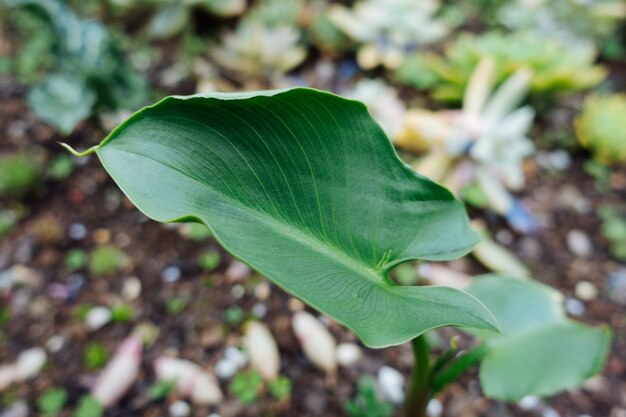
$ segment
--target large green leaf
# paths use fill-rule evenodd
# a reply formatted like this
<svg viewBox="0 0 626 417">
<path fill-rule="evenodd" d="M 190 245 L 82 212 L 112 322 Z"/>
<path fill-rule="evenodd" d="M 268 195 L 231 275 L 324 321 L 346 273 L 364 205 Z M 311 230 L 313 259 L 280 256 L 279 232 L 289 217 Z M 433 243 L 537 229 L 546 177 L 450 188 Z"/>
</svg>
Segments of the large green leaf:
<svg viewBox="0 0 626 417">
<path fill-rule="evenodd" d="M 547 286 L 531 280 L 507 278 L 496 275 L 487 275 L 475 278 L 467 290 L 485 304 L 497 319 L 500 326 L 500 333 L 490 332 L 480 333 L 489 349 L 480 366 L 480 382 L 487 396 L 504 400 L 518 400 L 527 395 L 550 395 L 564 389 L 581 384 L 588 378 L 600 371 L 606 358 L 611 337 L 608 328 L 594 328 L 568 319 L 563 311 L 561 294 Z"/>
<path fill-rule="evenodd" d="M 299 88 L 290 90 L 181 97 L 170 97 L 135 114 L 94 149 L 107 171 L 131 200 L 148 216 L 159 221 L 197 221 L 206 224 L 225 248 L 289 292 L 354 330 L 368 346 L 379 347 L 402 343 L 432 328 L 450 325 L 495 328 L 495 320 L 480 302 L 465 293 L 445 287 L 396 287 L 386 274 L 393 266 L 410 259 L 444 260 L 466 254 L 478 239 L 469 227 L 464 208 L 447 190 L 416 174 L 398 159 L 388 139 L 361 103 L 310 89 Z"/>
</svg>

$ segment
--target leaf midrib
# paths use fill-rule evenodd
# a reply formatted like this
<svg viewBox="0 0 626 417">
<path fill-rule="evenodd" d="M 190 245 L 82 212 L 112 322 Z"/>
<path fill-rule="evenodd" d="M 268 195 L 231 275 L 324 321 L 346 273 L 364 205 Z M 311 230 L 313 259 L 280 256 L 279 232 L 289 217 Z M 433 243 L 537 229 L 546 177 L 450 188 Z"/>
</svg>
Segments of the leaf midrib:
<svg viewBox="0 0 626 417">
<path fill-rule="evenodd" d="M 297 226 L 288 222 L 280 221 L 264 212 L 255 210 L 232 198 L 198 178 L 191 176 L 179 169 L 163 162 L 140 153 L 117 148 L 119 149 L 109 149 L 108 151 L 131 154 L 141 158 L 144 158 L 161 165 L 178 173 L 184 177 L 212 190 L 221 197 L 225 203 L 232 205 L 245 212 L 250 213 L 251 217 L 259 219 L 270 225 L 271 228 L 290 239 L 298 241 L 321 255 L 332 259 L 363 277 L 383 288 L 393 287 L 391 281 L 387 279 L 385 275 L 379 273 L 370 265 L 363 263 L 352 257 L 343 249 L 320 239 L 316 236 L 304 232 Z M 215 231 L 208 219 L 203 215 L 191 213 L 183 217 L 190 216 L 199 218 L 210 230 Z M 99 153 L 104 147 L 95 150 L 107 172 L 114 178 L 116 178 Z M 139 207 L 132 199 L 123 185 L 116 181 L 118 185 L 135 205 Z M 182 217 L 171 219 L 154 219 L 163 222 L 175 222 Z M 111 140 L 104 146 L 112 144 Z M 231 250 L 236 254 L 238 250 Z M 223 240 L 216 235 L 218 239 Z"/>
</svg>

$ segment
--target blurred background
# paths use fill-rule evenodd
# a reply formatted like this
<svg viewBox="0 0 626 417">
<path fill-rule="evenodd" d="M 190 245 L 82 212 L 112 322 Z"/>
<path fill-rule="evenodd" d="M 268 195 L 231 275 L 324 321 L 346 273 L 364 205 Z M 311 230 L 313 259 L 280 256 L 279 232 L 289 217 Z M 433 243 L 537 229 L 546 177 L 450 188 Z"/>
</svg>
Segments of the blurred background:
<svg viewBox="0 0 626 417">
<path fill-rule="evenodd" d="M 0 0 L 0 413 L 0 417 L 57 416 L 313 416 L 389 417 L 398 412 L 413 359 L 409 345 L 378 351 L 364 348 L 352 333 L 322 316 L 316 321 L 335 339 L 339 373 L 332 379 L 305 354 L 292 329 L 292 317 L 306 307 L 224 252 L 201 225 L 157 225 L 136 210 L 104 172 L 95 157 L 74 158 L 58 145 L 59 140 L 81 150 L 96 144 L 134 111 L 167 95 L 309 86 L 363 101 L 397 147 L 400 157 L 419 172 L 447 186 L 466 203 L 474 225 L 485 238 L 468 257 L 445 264 L 405 263 L 393 272 L 401 284 L 443 283 L 460 286 L 470 276 L 490 271 L 535 278 L 563 292 L 566 312 L 581 322 L 611 325 L 615 336 L 605 370 L 581 387 L 545 400 L 532 397 L 510 404 L 483 399 L 475 373 L 461 379 L 429 405 L 430 416 L 626 417 L 626 2 L 618 0 L 481 0 L 474 1 L 390 0 L 333 1 L 329 0 Z M 250 364 L 242 324 L 251 317 L 267 325 L 280 350 L 280 377 L 268 384 Z M 114 380 L 131 382 L 108 403 L 97 403 L 89 394 L 106 364 L 116 357 L 127 358 Z M 436 351 L 461 332 L 448 328 L 430 335 Z M 168 372 L 205 382 L 185 387 L 167 382 Z M 22 369 L 17 377 L 3 373 L 2 363 Z M 141 337 L 143 349 L 132 344 Z M 472 343 L 465 335 L 458 343 Z"/>
</svg>

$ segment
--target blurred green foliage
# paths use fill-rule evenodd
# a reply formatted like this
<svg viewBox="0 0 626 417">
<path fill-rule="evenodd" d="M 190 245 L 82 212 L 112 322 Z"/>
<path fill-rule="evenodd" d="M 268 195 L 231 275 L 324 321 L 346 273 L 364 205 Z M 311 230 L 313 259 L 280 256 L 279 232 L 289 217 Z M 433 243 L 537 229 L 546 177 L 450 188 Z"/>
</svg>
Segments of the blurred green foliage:
<svg viewBox="0 0 626 417">
<path fill-rule="evenodd" d="M 586 48 L 572 48 L 555 40 L 546 39 L 529 33 L 518 33 L 506 34 L 499 32 L 488 32 L 478 35 L 466 33 L 458 37 L 445 51 L 444 56 L 428 52 L 411 55 L 397 73 L 398 80 L 422 89 L 430 88 L 435 99 L 446 101 L 461 101 L 470 77 L 476 66 L 483 57 L 492 57 L 496 63 L 496 84 L 500 83 L 520 68 L 529 68 L 533 73 L 531 84 L 531 94 L 540 95 L 586 90 L 594 86 L 606 77 L 606 69 L 594 64 L 595 54 L 593 50 Z"/>
<path fill-rule="evenodd" d="M 21 198 L 35 190 L 41 181 L 40 163 L 35 155 L 27 153 L 12 153 L 8 154 L 0 155 L 0 198 Z"/>
<path fill-rule="evenodd" d="M 110 276 L 122 270 L 128 263 L 129 259 L 125 252 L 115 246 L 109 245 L 104 245 L 98 247 L 91 252 L 89 260 L 89 270 L 92 276 L 97 277 Z"/>
<path fill-rule="evenodd" d="M 47 390 L 42 393 L 37 400 L 37 407 L 42 415 L 48 417 L 55 417 L 61 412 L 68 399 L 68 394 L 66 390 L 62 388 L 58 388 L 54 387 Z"/>
<path fill-rule="evenodd" d="M 350 400 L 344 405 L 344 409 L 347 415 L 351 417 L 390 417 L 393 412 L 393 405 L 387 401 L 380 399 L 377 390 L 376 380 L 370 376 L 363 376 L 358 380 L 357 387 L 357 392 L 354 398 Z"/>
<path fill-rule="evenodd" d="M 615 94 L 607 96 L 591 96 L 586 99 L 581 115 L 575 120 L 575 128 L 578 140 L 582 146 L 590 150 L 597 160 L 608 165 L 626 163 L 626 95 Z"/>
<path fill-rule="evenodd" d="M 83 358 L 83 362 L 88 369 L 99 369 L 103 367 L 106 363 L 109 357 L 108 353 L 106 349 L 101 343 L 95 342 L 91 342 L 86 345 Z"/>
<path fill-rule="evenodd" d="M 243 404 L 251 404 L 257 400 L 263 387 L 263 379 L 259 373 L 253 370 L 236 373 L 229 386 L 229 391 Z"/>
</svg>

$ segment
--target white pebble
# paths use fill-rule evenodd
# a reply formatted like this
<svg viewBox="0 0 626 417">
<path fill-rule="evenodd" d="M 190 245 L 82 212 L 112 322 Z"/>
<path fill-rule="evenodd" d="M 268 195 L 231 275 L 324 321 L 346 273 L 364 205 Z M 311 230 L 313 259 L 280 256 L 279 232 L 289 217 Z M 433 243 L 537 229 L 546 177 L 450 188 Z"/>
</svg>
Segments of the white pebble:
<svg viewBox="0 0 626 417">
<path fill-rule="evenodd" d="M 341 365 L 347 367 L 354 365 L 358 362 L 362 355 L 361 349 L 356 345 L 352 343 L 342 343 L 337 346 L 336 350 L 336 354 L 337 362 Z"/>
<path fill-rule="evenodd" d="M 540 405 L 541 401 L 541 400 L 538 396 L 534 396 L 531 395 L 523 397 L 518 403 L 518 405 L 522 410 L 526 411 L 530 411 L 535 409 Z"/>
<path fill-rule="evenodd" d="M 106 307 L 101 306 L 97 306 L 90 309 L 87 314 L 85 319 L 88 330 L 94 331 L 99 329 L 109 323 L 112 318 L 112 313 L 110 309 Z"/>
<path fill-rule="evenodd" d="M 573 316 L 581 316 L 585 313 L 586 309 L 584 303 L 583 304 L 580 300 L 573 298 L 569 298 L 565 300 L 565 308 L 568 313 Z"/>
<path fill-rule="evenodd" d="M 169 266 L 163 270 L 161 276 L 163 281 L 167 283 L 171 283 L 175 282 L 179 280 L 182 274 L 181 269 L 175 266 Z"/>
<path fill-rule="evenodd" d="M 264 304 L 260 303 L 256 303 L 252 308 L 251 311 L 254 316 L 260 319 L 264 318 L 266 316 L 267 312 L 267 308 Z"/>
<path fill-rule="evenodd" d="M 583 232 L 579 230 L 575 229 L 568 232 L 567 237 L 567 242 L 569 250 L 573 253 L 580 256 L 587 256 L 591 254 L 593 249 L 592 244 L 588 236 Z"/>
<path fill-rule="evenodd" d="M 225 349 L 224 358 L 234 363 L 238 368 L 243 367 L 248 363 L 248 359 L 243 351 L 234 346 L 230 346 Z"/>
<path fill-rule="evenodd" d="M 584 301 L 588 301 L 592 300 L 596 298 L 598 294 L 598 290 L 595 284 L 588 281 L 581 281 L 576 284 L 575 291 L 577 297 Z"/>
<path fill-rule="evenodd" d="M 393 368 L 386 366 L 380 368 L 378 375 L 378 384 L 380 391 L 384 398 L 396 404 L 401 404 L 405 400 L 404 385 L 404 378 L 402 374 Z"/>
<path fill-rule="evenodd" d="M 218 378 L 223 379 L 230 379 L 237 372 L 238 368 L 235 363 L 225 359 L 221 359 L 223 360 L 218 361 L 215 367 L 215 373 Z"/>
<path fill-rule="evenodd" d="M 44 350 L 40 348 L 32 348 L 22 352 L 19 356 L 15 364 L 16 369 L 16 373 L 18 380 L 25 380 L 36 376 L 44 365 L 47 359 L 47 356 Z"/>
<path fill-rule="evenodd" d="M 542 410 L 542 417 L 561 417 L 561 415 L 554 409 L 550 407 L 547 407 Z"/>
<path fill-rule="evenodd" d="M 130 277 L 125 280 L 122 290 L 122 297 L 127 301 L 132 301 L 136 299 L 140 296 L 142 288 L 141 281 L 136 277 Z"/>
<path fill-rule="evenodd" d="M 238 284 L 236 285 L 234 285 L 231 289 L 231 295 L 236 299 L 241 299 L 245 294 L 245 289 L 242 285 Z"/>
<path fill-rule="evenodd" d="M 30 411 L 27 403 L 23 400 L 18 400 L 12 404 L 0 414 L 0 417 L 28 417 Z"/>
<path fill-rule="evenodd" d="M 179 400 L 172 403 L 169 407 L 169 413 L 171 417 L 186 417 L 190 414 L 191 408 L 188 403 L 184 401 Z"/>
<path fill-rule="evenodd" d="M 427 410 L 426 410 L 429 417 L 439 417 L 442 415 L 443 411 L 443 406 L 441 402 L 437 399 L 435 398 L 430 400 L 427 406 Z"/>
<path fill-rule="evenodd" d="M 217 413 L 212 413 L 207 416 L 209 417 L 222 417 Z"/>
<path fill-rule="evenodd" d="M 59 335 L 54 335 L 47 340 L 46 344 L 46 348 L 52 352 L 53 353 L 59 352 L 63 347 L 65 343 L 65 340 L 63 336 Z"/>
</svg>

